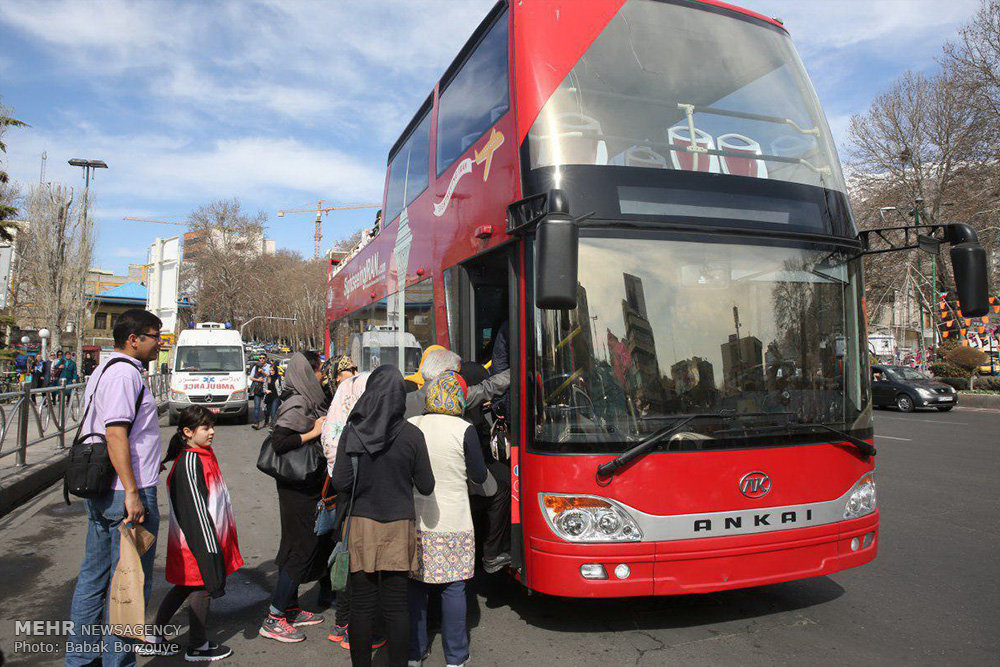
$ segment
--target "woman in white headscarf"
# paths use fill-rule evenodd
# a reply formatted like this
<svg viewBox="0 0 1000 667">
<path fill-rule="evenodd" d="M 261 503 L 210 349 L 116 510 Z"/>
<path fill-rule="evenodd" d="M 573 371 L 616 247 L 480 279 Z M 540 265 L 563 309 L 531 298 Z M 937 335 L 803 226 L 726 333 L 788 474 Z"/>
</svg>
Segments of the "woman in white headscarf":
<svg viewBox="0 0 1000 667">
<path fill-rule="evenodd" d="M 340 440 L 352 409 L 365 390 L 370 372 L 358 373 L 356 363 L 345 355 L 339 358 L 333 367 L 336 390 L 328 411 L 322 432 L 322 442 L 324 453 L 328 462 L 328 474 L 332 474 L 333 467 Z M 336 610 L 334 626 L 328 635 L 330 641 L 348 649 L 347 629 L 350 612 L 350 594 L 348 588 L 336 594 Z M 337 506 L 346 510 L 348 497 L 340 497 Z M 329 600 L 321 594 L 320 606 L 329 606 Z M 381 643 L 379 639 L 376 644 Z"/>
<path fill-rule="evenodd" d="M 301 609 L 298 599 L 298 588 L 301 583 L 316 580 L 324 572 L 327 558 L 332 548 L 332 536 L 317 536 L 314 531 L 315 509 L 322 492 L 322 479 L 318 484 L 298 485 L 277 482 L 281 534 L 279 548 L 275 561 L 279 569 L 278 579 L 272 598 L 269 613 L 259 630 L 259 635 L 285 643 L 299 642 L 306 639 L 298 627 L 323 623 L 322 615 Z M 280 455 L 301 447 L 318 447 L 325 419 L 326 397 L 320 382 L 322 372 L 318 355 L 314 351 L 292 355 L 286 372 L 285 389 L 271 438 L 274 451 Z"/>
</svg>

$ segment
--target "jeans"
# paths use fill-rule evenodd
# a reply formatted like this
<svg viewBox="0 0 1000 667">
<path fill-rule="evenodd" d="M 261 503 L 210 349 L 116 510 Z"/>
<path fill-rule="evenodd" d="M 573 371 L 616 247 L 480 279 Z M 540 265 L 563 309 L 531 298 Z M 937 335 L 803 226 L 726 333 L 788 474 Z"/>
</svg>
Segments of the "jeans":
<svg viewBox="0 0 1000 667">
<path fill-rule="evenodd" d="M 368 572 L 360 571 L 350 573 L 351 603 L 349 628 L 351 660 L 353 667 L 370 667 L 372 660 L 371 645 L 380 612 L 384 623 L 388 657 L 387 664 L 391 667 L 406 667 L 410 627 L 407 610 L 407 592 L 408 572 L 390 571 Z"/>
<path fill-rule="evenodd" d="M 298 595 L 299 581 L 295 580 L 282 568 L 279 572 L 278 577 L 271 601 L 270 613 L 276 616 L 285 616 L 288 609 L 299 606 Z"/>
<path fill-rule="evenodd" d="M 109 635 L 102 636 L 86 634 L 84 626 L 106 623 L 106 611 L 110 581 L 118 562 L 120 536 L 119 527 L 125 515 L 125 491 L 115 490 L 100 497 L 84 501 L 88 516 L 88 529 L 84 555 L 73 596 L 70 614 L 74 627 L 67 639 L 66 666 L 70 667 L 93 664 L 114 665 L 135 665 L 137 659 L 132 651 L 132 641 Z M 146 512 L 143 527 L 156 537 L 160 518 L 157 505 L 157 490 L 155 486 L 138 490 Z M 153 579 L 152 573 L 157 541 L 140 559 L 144 575 L 144 598 L 148 608 Z"/>
<path fill-rule="evenodd" d="M 260 424 L 262 417 L 262 413 L 261 406 L 264 396 L 263 394 L 257 394 L 253 396 L 254 403 L 253 422 Z"/>
<path fill-rule="evenodd" d="M 443 584 L 428 584 L 411 579 L 409 589 L 410 644 L 408 660 L 419 660 L 426 653 L 428 644 L 427 625 L 428 596 L 432 589 L 440 591 L 442 604 L 441 637 L 446 664 L 459 666 L 469 659 L 469 641 L 466 624 L 466 607 L 465 580 Z"/>
<path fill-rule="evenodd" d="M 276 398 L 268 405 L 269 415 L 269 421 L 272 426 L 276 425 L 276 420 L 278 409 L 281 403 L 280 399 Z"/>
</svg>

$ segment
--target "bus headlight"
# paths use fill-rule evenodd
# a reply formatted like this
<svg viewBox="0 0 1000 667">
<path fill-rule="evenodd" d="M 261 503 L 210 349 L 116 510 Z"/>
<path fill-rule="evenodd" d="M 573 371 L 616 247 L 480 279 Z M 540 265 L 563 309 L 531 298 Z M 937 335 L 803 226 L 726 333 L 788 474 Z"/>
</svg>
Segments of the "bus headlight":
<svg viewBox="0 0 1000 667">
<path fill-rule="evenodd" d="M 246 390 L 239 390 L 232 393 L 230 397 L 230 401 L 241 401 L 247 399 L 247 394 Z"/>
<path fill-rule="evenodd" d="M 188 398 L 184 392 L 173 390 L 171 389 L 169 392 L 169 400 L 175 402 L 187 402 Z"/>
<path fill-rule="evenodd" d="M 877 493 L 874 475 L 869 473 L 856 483 L 849 493 L 845 504 L 844 519 L 852 519 L 874 512 L 877 506 Z"/>
<path fill-rule="evenodd" d="M 539 497 L 543 515 L 556 535 L 570 542 L 630 542 L 642 540 L 642 532 L 629 514 L 620 506 L 600 497 L 541 493 Z"/>
</svg>

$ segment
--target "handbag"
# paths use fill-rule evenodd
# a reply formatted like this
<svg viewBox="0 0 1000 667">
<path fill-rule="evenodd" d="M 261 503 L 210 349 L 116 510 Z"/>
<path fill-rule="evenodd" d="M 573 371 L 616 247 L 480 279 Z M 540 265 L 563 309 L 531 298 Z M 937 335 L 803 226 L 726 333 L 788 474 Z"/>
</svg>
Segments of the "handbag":
<svg viewBox="0 0 1000 667">
<path fill-rule="evenodd" d="M 257 469 L 280 482 L 297 485 L 310 486 L 318 482 L 325 473 L 327 464 L 326 459 L 318 444 L 314 441 L 307 442 L 296 448 L 282 454 L 275 452 L 272 440 L 272 435 L 268 435 L 262 444 L 257 461 Z"/>
<path fill-rule="evenodd" d="M 353 471 L 353 481 L 350 501 L 347 514 L 344 520 L 345 525 L 342 539 L 335 547 L 330 557 L 330 578 L 332 589 L 339 592 L 346 590 L 348 577 L 350 572 L 349 534 L 355 493 L 357 485 L 358 471 L 358 459 L 357 455 L 352 455 L 351 460 Z"/>
<path fill-rule="evenodd" d="M 106 434 L 93 432 L 81 435 L 85 423 L 98 391 L 100 383 L 109 368 L 116 363 L 131 363 L 127 359 L 119 357 L 108 362 L 97 379 L 94 390 L 81 418 L 69 453 L 67 467 L 64 475 L 63 494 L 66 505 L 70 504 L 69 494 L 82 498 L 92 498 L 99 497 L 110 491 L 117 474 L 110 459 Z M 145 393 L 146 386 L 143 382 L 135 404 L 134 416 L 126 429 L 129 434 L 141 406 Z"/>
<path fill-rule="evenodd" d="M 336 525 L 336 495 L 328 497 L 326 496 L 331 480 L 329 474 L 325 480 L 320 500 L 317 502 L 314 529 L 314 533 L 318 536 L 323 536 L 333 531 Z"/>
<path fill-rule="evenodd" d="M 506 421 L 501 418 L 497 418 L 492 425 L 489 442 L 490 446 L 490 452 L 494 461 L 503 462 L 509 461 L 510 457 L 510 445 L 508 431 Z"/>
</svg>

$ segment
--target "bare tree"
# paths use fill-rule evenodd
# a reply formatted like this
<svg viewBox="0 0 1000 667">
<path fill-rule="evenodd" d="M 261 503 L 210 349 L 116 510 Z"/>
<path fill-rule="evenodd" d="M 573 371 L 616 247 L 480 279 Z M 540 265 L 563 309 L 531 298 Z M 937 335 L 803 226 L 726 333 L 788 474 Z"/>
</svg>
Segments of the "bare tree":
<svg viewBox="0 0 1000 667">
<path fill-rule="evenodd" d="M 211 320 L 230 322 L 236 326 L 254 315 L 255 299 L 266 281 L 272 279 L 263 269 L 263 224 L 266 219 L 264 212 L 253 214 L 245 213 L 238 199 L 215 201 L 196 210 L 189 218 L 189 234 L 185 239 L 185 261 L 182 279 L 186 291 L 194 296 L 197 318 L 202 321 Z"/>
<path fill-rule="evenodd" d="M 317 349 L 322 345 L 326 314 L 326 262 L 321 260 L 305 259 L 297 252 L 282 250 L 274 255 L 262 258 L 261 267 L 269 278 L 252 297 L 258 305 L 259 314 L 273 315 L 279 317 L 294 318 L 295 322 L 279 321 L 263 319 L 248 326 L 245 332 L 249 337 L 261 340 L 285 340 L 297 349 Z"/>
<path fill-rule="evenodd" d="M 70 322 L 80 324 L 79 319 L 84 311 L 84 285 L 92 257 L 94 240 L 93 216 L 84 214 L 83 204 L 75 202 L 73 190 L 63 185 L 40 185 L 30 189 L 25 208 L 25 216 L 29 226 L 19 240 L 21 261 L 19 278 L 20 302 L 31 304 L 33 318 L 38 326 L 51 328 L 53 349 L 61 348 L 61 336 Z"/>
<path fill-rule="evenodd" d="M 849 166 L 852 206 L 860 228 L 868 228 L 888 224 L 899 225 L 912 224 L 913 210 L 920 207 L 921 223 L 967 222 L 980 229 L 988 228 L 986 212 L 997 207 L 997 166 L 990 141 L 983 141 L 993 123 L 989 111 L 968 103 L 960 76 L 954 69 L 945 68 L 940 74 L 929 76 L 907 72 L 872 102 L 868 112 L 852 117 L 849 134 Z M 912 251 L 906 256 L 892 255 L 874 256 L 867 260 L 867 291 L 870 304 L 878 304 L 892 289 L 903 289 L 910 293 L 917 284 L 924 308 L 934 297 L 921 274 L 910 269 L 919 251 Z M 936 261 L 938 279 L 943 287 L 950 283 L 947 255 L 943 252 L 937 259 L 925 261 L 924 266 Z M 879 210 L 890 206 L 896 210 L 883 215 Z"/>
<path fill-rule="evenodd" d="M 943 64 L 955 74 L 967 102 L 981 110 L 989 113 L 994 120 L 1000 119 L 1000 2 L 996 0 L 981 0 L 980 9 L 970 23 L 960 30 L 958 40 L 945 44 Z"/>
</svg>

